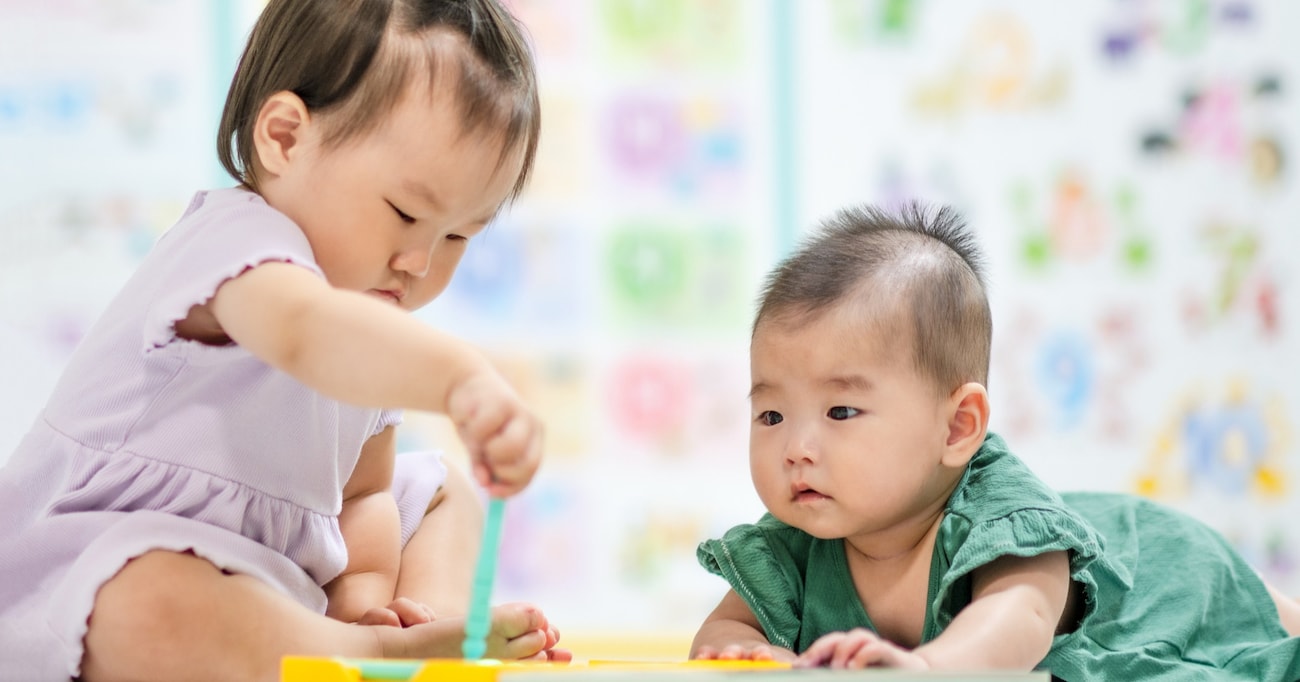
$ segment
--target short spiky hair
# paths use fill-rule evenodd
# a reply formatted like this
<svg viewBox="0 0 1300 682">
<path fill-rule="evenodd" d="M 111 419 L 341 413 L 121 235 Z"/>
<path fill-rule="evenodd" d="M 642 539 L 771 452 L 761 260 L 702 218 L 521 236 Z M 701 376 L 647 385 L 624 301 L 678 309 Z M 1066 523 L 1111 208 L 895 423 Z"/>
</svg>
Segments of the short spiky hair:
<svg viewBox="0 0 1300 682">
<path fill-rule="evenodd" d="M 257 190 L 252 131 L 262 105 L 274 93 L 287 90 L 299 96 L 311 112 L 339 111 L 337 122 L 329 131 L 326 143 L 337 144 L 374 129 L 411 84 L 411 74 L 427 73 L 430 83 L 444 61 L 459 74 L 455 92 L 465 133 L 486 125 L 502 132 L 502 161 L 516 150 L 523 150 L 523 164 L 510 195 L 515 199 L 527 182 L 540 136 L 540 105 L 533 59 L 520 25 L 496 0 L 270 0 L 255 24 L 235 74 L 223 110 L 217 138 L 218 158 L 231 177 Z M 447 49 L 446 33 L 456 36 L 463 47 Z"/>
<path fill-rule="evenodd" d="M 872 303 L 910 314 L 914 364 L 921 374 L 934 380 L 941 389 L 950 390 L 971 381 L 987 384 L 992 327 L 983 271 L 983 258 L 973 236 L 955 209 L 945 207 L 934 211 L 914 202 L 895 214 L 870 205 L 844 209 L 824 223 L 797 251 L 781 262 L 767 278 L 752 331 L 774 319 L 797 324 L 850 300 L 868 299 Z"/>
</svg>

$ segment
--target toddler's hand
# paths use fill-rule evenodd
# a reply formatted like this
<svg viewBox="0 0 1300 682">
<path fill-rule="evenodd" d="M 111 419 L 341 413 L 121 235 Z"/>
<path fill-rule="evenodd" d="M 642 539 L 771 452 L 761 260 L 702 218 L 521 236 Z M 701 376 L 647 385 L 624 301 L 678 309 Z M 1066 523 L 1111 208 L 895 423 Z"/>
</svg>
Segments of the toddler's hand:
<svg viewBox="0 0 1300 682">
<path fill-rule="evenodd" d="M 460 437 L 467 447 L 475 478 L 492 496 L 505 497 L 518 493 L 530 482 L 540 463 L 542 446 L 542 427 L 540 421 L 523 403 L 517 394 L 499 374 L 490 370 L 474 374 L 452 387 L 448 397 L 448 415 L 456 426 Z"/>
<path fill-rule="evenodd" d="M 403 597 L 395 600 L 386 607 L 369 609 L 358 619 L 357 624 L 364 625 L 382 625 L 398 627 L 407 627 L 433 621 L 436 616 L 432 608 L 424 604 Z"/>
<path fill-rule="evenodd" d="M 732 644 L 724 647 L 720 650 L 710 646 L 701 646 L 691 657 L 695 660 L 736 660 L 769 661 L 775 660 L 792 661 L 795 657 L 788 650 L 776 648 L 766 644 L 748 646 L 737 644 Z"/>
<path fill-rule="evenodd" d="M 794 667 L 821 667 L 857 669 L 873 666 L 920 670 L 928 670 L 930 666 L 927 661 L 914 653 L 880 637 L 876 633 L 864 628 L 856 628 L 847 632 L 836 632 L 822 636 L 800 655 Z"/>
</svg>

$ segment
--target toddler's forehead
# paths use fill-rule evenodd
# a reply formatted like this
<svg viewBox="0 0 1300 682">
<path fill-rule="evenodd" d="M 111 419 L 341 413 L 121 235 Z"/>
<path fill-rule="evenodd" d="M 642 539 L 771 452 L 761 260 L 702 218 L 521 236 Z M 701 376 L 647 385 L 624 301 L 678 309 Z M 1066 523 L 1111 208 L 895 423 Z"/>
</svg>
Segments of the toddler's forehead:
<svg viewBox="0 0 1300 682">
<path fill-rule="evenodd" d="M 795 312 L 783 311 L 767 316 L 756 325 L 751 340 L 751 358 L 757 359 L 756 351 L 771 354 L 765 350 L 792 344 L 816 344 L 826 351 L 822 356 L 838 356 L 846 363 L 857 360 L 906 364 L 910 365 L 915 357 L 915 334 L 905 306 L 893 305 L 883 307 L 875 305 L 865 306 L 859 302 L 836 305 L 824 310 Z M 793 359 L 769 358 L 774 362 L 793 362 Z"/>
<path fill-rule="evenodd" d="M 908 335 L 912 325 L 906 313 L 908 306 L 899 296 L 865 296 L 855 292 L 847 295 L 830 305 L 816 309 L 795 307 L 771 310 L 755 324 L 753 338 L 758 339 L 762 335 L 767 339 L 792 336 L 805 332 L 811 327 L 834 328 L 837 332 L 846 333 L 858 338 L 874 338 L 880 336 L 891 338 Z"/>
</svg>

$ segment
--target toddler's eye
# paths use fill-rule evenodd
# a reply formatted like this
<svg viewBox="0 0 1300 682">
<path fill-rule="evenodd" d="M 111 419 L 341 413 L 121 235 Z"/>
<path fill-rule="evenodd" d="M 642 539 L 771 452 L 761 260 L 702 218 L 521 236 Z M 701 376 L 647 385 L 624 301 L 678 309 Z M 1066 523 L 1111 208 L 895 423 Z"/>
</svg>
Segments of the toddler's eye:
<svg viewBox="0 0 1300 682">
<path fill-rule="evenodd" d="M 410 224 L 416 222 L 416 221 L 413 217 L 406 214 L 390 202 L 389 203 L 390 206 L 404 223 Z"/>
<path fill-rule="evenodd" d="M 761 413 L 758 417 L 759 422 L 767 426 L 773 426 L 783 422 L 783 416 L 778 412 L 769 410 Z"/>
<path fill-rule="evenodd" d="M 450 241 L 467 241 L 467 238 L 462 235 L 452 234 L 447 235 L 446 239 Z"/>
<path fill-rule="evenodd" d="M 827 415 L 830 419 L 839 420 L 844 420 L 860 414 L 860 411 L 855 408 L 843 406 L 836 406 L 829 409 Z"/>
</svg>

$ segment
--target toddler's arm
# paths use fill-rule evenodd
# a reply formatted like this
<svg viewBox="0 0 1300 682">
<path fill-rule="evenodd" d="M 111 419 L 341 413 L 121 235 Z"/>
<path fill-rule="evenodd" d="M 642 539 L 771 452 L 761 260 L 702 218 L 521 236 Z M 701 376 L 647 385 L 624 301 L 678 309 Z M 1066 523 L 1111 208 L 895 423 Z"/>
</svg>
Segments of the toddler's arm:
<svg viewBox="0 0 1300 682">
<path fill-rule="evenodd" d="M 389 427 L 366 442 L 353 472 L 343 491 L 343 503 L 339 518 L 340 529 L 348 552 L 348 564 L 341 574 L 324 587 L 328 598 L 327 615 L 345 622 L 357 622 L 369 610 L 387 607 L 393 602 L 400 568 L 400 521 L 396 504 L 391 492 L 395 452 L 394 427 Z"/>
<path fill-rule="evenodd" d="M 270 261 L 257 266 L 222 284 L 210 304 L 213 317 L 225 334 L 259 358 L 325 395 L 360 405 L 408 408 L 449 415 L 472 457 L 476 478 L 494 495 L 512 495 L 523 489 L 534 475 L 541 458 L 541 424 L 481 352 L 459 339 L 439 332 L 392 305 L 354 291 L 336 289 L 300 266 Z"/>
<path fill-rule="evenodd" d="M 799 664 L 858 668 L 874 665 L 927 669 L 973 669 L 1032 670 L 1048 654 L 1055 634 L 1072 626 L 1076 619 L 1077 595 L 1073 590 L 1067 552 L 1059 551 L 1032 557 L 1003 557 L 974 571 L 971 603 L 961 610 L 948 627 L 932 641 L 909 651 L 864 629 L 824 636 L 801 655 Z"/>
<path fill-rule="evenodd" d="M 770 644 L 752 611 L 742 598 L 732 590 L 728 591 L 719 604 L 700 627 L 693 641 L 690 653 L 690 659 L 761 660 L 793 661 L 796 657 L 790 650 Z"/>
<path fill-rule="evenodd" d="M 1058 551 L 1031 557 L 1005 556 L 973 572 L 972 601 L 937 638 L 914 650 L 935 669 L 976 668 L 1032 670 L 1049 652 L 1057 630 L 1073 627 L 1074 604 L 1068 552 Z"/>
</svg>

